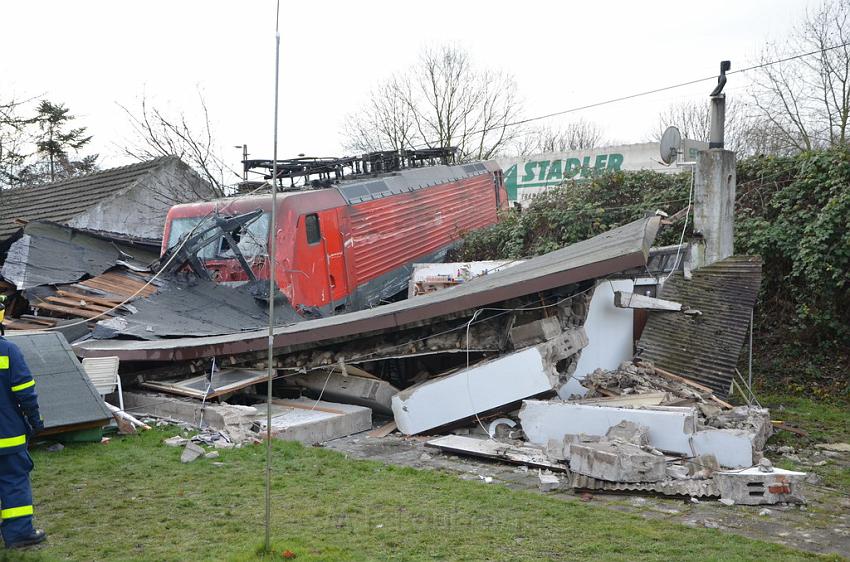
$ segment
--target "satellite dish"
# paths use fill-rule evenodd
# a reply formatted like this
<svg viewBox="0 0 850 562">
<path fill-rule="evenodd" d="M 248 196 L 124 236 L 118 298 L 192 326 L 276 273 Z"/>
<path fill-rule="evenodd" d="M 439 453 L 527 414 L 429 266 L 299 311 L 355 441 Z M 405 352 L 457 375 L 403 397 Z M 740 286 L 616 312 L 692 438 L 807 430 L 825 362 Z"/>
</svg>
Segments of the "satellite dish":
<svg viewBox="0 0 850 562">
<path fill-rule="evenodd" d="M 661 159 L 664 163 L 669 165 L 676 161 L 681 141 L 681 134 L 677 127 L 673 126 L 669 126 L 663 133 L 660 143 L 660 155 Z"/>
</svg>

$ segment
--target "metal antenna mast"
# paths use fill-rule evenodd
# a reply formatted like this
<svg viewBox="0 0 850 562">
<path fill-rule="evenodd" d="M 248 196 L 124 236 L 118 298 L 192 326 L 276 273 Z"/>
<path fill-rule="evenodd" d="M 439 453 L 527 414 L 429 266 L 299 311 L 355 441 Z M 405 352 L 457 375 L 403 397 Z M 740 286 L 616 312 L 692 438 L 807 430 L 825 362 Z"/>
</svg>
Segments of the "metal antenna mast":
<svg viewBox="0 0 850 562">
<path fill-rule="evenodd" d="M 273 150 L 272 201 L 270 217 L 270 225 L 269 254 L 268 261 L 269 265 L 268 344 L 267 373 L 267 408 L 266 451 L 265 496 L 265 539 L 264 546 L 266 554 L 271 552 L 270 530 L 271 524 L 271 451 L 272 429 L 272 410 L 271 406 L 273 382 L 274 307 L 276 294 L 275 279 L 276 235 L 277 166 L 278 156 L 279 57 L 280 49 L 279 16 L 279 0 L 276 4 L 275 50 L 274 116 L 273 121 L 274 133 Z"/>
</svg>

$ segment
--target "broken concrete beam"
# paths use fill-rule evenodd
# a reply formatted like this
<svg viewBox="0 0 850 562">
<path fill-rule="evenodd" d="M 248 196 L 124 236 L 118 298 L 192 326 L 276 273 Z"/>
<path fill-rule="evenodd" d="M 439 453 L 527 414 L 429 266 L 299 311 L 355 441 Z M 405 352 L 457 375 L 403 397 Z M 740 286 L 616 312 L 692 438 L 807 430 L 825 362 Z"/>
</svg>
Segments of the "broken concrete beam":
<svg viewBox="0 0 850 562">
<path fill-rule="evenodd" d="M 642 309 L 664 311 L 682 311 L 686 308 L 680 303 L 624 291 L 616 291 L 614 294 L 614 303 L 616 307 L 621 308 Z"/>
<path fill-rule="evenodd" d="M 329 401 L 365 406 L 376 412 L 388 415 L 392 413 L 392 397 L 400 391 L 388 382 L 379 379 L 357 376 L 350 374 L 346 375 L 337 371 L 328 372 L 324 371 L 314 371 L 306 374 L 289 377 L 288 381 L 308 389 L 308 395 L 317 398 L 320 394 Z"/>
<path fill-rule="evenodd" d="M 736 504 L 745 505 L 763 505 L 781 503 L 806 503 L 803 493 L 803 486 L 807 473 L 774 468 L 772 472 L 764 472 L 758 467 L 752 467 L 745 470 L 714 473 L 714 480 L 723 499 L 732 501 Z"/>
<path fill-rule="evenodd" d="M 656 482 L 666 479 L 666 470 L 665 457 L 661 455 L 654 455 L 645 451 L 633 444 L 621 442 L 601 442 L 597 443 L 573 444 L 570 448 L 570 471 L 602 480 L 614 482 Z"/>
<path fill-rule="evenodd" d="M 545 445 L 552 439 L 562 440 L 567 434 L 583 434 L 604 436 L 610 428 L 625 420 L 648 427 L 649 444 L 660 450 L 674 453 L 691 455 L 690 438 L 697 431 L 696 414 L 694 408 L 670 407 L 662 407 L 642 409 L 619 408 L 554 401 L 524 400 L 519 415 L 520 423 L 529 441 L 536 444 Z"/>
<path fill-rule="evenodd" d="M 467 418 L 486 411 L 555 389 L 559 382 L 559 377 L 556 367 L 557 362 L 576 353 L 587 344 L 587 338 L 582 327 L 564 333 L 551 341 L 488 361 L 450 375 L 412 386 L 393 397 L 392 409 L 400 431 L 406 435 L 416 434 Z"/>
<path fill-rule="evenodd" d="M 567 466 L 551 461 L 541 448 L 525 445 L 517 445 L 501 442 L 491 439 L 481 439 L 457 435 L 447 435 L 426 442 L 425 446 L 439 449 L 445 452 L 479 457 L 503 461 L 510 463 L 563 472 L 567 470 Z"/>
<path fill-rule="evenodd" d="M 544 342 L 554 338 L 561 332 L 560 322 L 558 316 L 552 316 L 524 324 L 512 327 L 510 331 L 510 339 L 515 349 L 519 349 Z"/>
<path fill-rule="evenodd" d="M 306 444 L 321 443 L 371 429 L 371 410 L 362 406 L 321 401 L 302 398 L 295 400 L 272 399 L 271 403 L 272 411 L 272 435 L 279 439 L 297 441 Z M 258 411 L 254 419 L 265 430 L 267 415 L 266 411 L 267 403 L 255 404 Z"/>
</svg>

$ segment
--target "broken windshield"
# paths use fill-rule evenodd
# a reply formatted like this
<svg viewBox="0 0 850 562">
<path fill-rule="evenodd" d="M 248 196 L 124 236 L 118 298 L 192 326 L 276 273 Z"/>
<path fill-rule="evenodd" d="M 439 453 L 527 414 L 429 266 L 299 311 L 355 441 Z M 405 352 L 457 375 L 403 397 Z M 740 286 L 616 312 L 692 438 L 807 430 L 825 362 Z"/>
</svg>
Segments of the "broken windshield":
<svg viewBox="0 0 850 562">
<path fill-rule="evenodd" d="M 237 244 L 238 248 L 245 258 L 249 259 L 267 254 L 267 246 L 270 218 L 269 213 L 264 213 L 245 228 L 237 229 L 230 233 Z M 205 217 L 187 217 L 172 219 L 167 247 L 171 248 L 178 244 L 181 237 L 191 232 Z M 207 245 L 199 252 L 198 257 L 203 260 L 210 259 L 226 259 L 235 257 L 227 241 L 223 236 L 217 240 Z M 211 221 L 207 221 L 198 231 L 214 223 Z"/>
</svg>

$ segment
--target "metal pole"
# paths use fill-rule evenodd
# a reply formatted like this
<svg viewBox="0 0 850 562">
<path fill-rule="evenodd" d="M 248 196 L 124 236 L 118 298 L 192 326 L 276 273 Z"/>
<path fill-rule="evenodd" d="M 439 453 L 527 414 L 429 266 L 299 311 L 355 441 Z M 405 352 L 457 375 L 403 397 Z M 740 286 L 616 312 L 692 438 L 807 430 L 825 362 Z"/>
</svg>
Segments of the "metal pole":
<svg viewBox="0 0 850 562">
<path fill-rule="evenodd" d="M 270 217 L 268 270 L 269 278 L 268 333 L 267 400 L 266 459 L 265 496 L 265 552 L 269 553 L 271 549 L 270 537 L 271 517 L 271 451 L 272 429 L 272 413 L 271 406 L 273 381 L 274 306 L 276 289 L 275 284 L 275 263 L 277 227 L 276 222 L 278 135 L 279 60 L 280 45 L 279 21 L 279 0 L 276 5 L 275 45 L 275 62 L 274 113 L 273 124 L 274 130 L 273 153 L 272 200 Z"/>
</svg>

